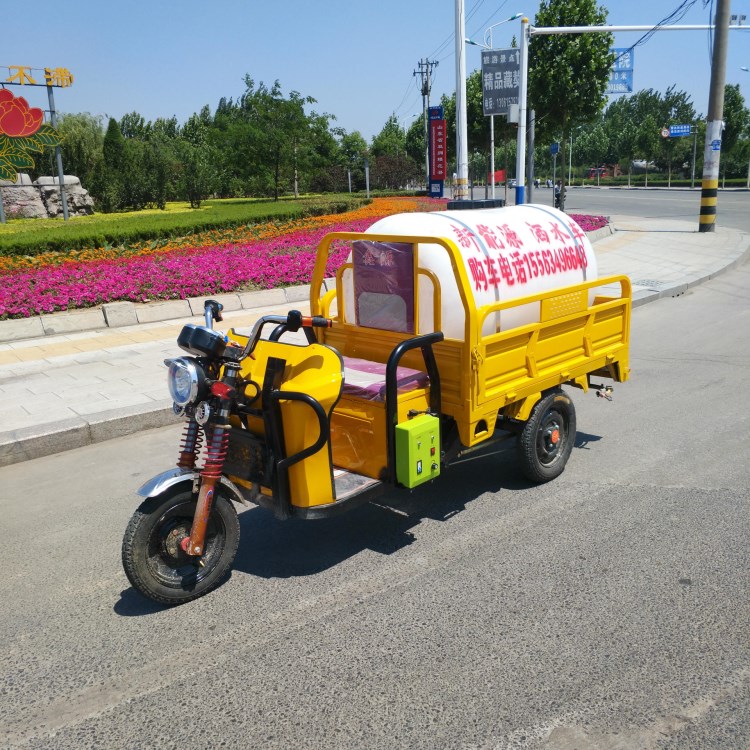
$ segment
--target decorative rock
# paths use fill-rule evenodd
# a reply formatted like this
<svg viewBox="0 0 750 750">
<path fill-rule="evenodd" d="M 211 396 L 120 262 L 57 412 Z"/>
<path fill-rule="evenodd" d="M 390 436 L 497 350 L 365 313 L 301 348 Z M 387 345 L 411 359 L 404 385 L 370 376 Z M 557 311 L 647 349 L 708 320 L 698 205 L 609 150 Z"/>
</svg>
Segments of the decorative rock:
<svg viewBox="0 0 750 750">
<path fill-rule="evenodd" d="M 55 176 L 41 176 L 33 183 L 40 186 L 59 186 L 59 178 Z M 68 175 L 64 175 L 63 178 L 64 184 L 66 188 L 81 185 L 80 179 L 76 176 Z"/>
<path fill-rule="evenodd" d="M 19 174 L 15 182 L 0 180 L 0 199 L 2 200 L 6 218 L 47 218 L 48 214 L 38 189 L 33 186 L 28 174 Z"/>
<path fill-rule="evenodd" d="M 39 177 L 33 184 L 28 174 L 20 173 L 16 182 L 0 181 L 0 195 L 7 218 L 53 218 L 63 214 L 58 178 L 53 176 Z M 82 187 L 78 177 L 65 174 L 64 179 L 66 198 L 70 215 L 88 215 L 93 213 L 94 202 L 87 190 Z"/>
</svg>

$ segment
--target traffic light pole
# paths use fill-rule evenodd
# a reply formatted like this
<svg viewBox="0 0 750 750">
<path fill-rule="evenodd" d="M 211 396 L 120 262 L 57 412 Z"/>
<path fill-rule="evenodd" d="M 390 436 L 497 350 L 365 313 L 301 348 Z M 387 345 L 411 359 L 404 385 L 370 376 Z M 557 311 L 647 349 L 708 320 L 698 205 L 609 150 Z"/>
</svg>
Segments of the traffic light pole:
<svg viewBox="0 0 750 750">
<path fill-rule="evenodd" d="M 709 126 L 716 120 L 719 127 L 718 135 L 709 138 L 709 127 L 706 133 L 706 155 L 711 148 L 711 158 L 715 160 L 715 187 L 708 191 L 713 190 L 713 214 L 706 213 L 706 221 L 704 229 L 703 198 L 701 212 L 701 231 L 713 231 L 713 220 L 716 212 L 715 197 L 718 186 L 718 169 L 721 134 L 727 41 L 727 33 L 729 29 L 746 29 L 747 27 L 729 24 L 729 0 L 720 0 L 715 25 L 625 26 L 580 26 L 558 27 L 535 27 L 530 25 L 527 18 L 522 19 L 520 47 L 521 57 L 519 83 L 519 118 L 516 169 L 517 173 L 516 204 L 524 203 L 525 160 L 526 150 L 526 118 L 528 78 L 528 46 L 532 36 L 547 35 L 597 33 L 709 30 L 715 28 L 716 34 L 713 58 L 711 85 L 711 101 L 709 108 Z M 711 102 L 721 97 L 718 117 L 712 118 Z M 704 190 L 706 180 L 705 165 L 704 161 Z M 720 55 L 722 62 L 717 64 Z M 460 31 L 463 37 L 463 26 Z M 459 103 L 457 95 L 457 109 Z"/>
</svg>

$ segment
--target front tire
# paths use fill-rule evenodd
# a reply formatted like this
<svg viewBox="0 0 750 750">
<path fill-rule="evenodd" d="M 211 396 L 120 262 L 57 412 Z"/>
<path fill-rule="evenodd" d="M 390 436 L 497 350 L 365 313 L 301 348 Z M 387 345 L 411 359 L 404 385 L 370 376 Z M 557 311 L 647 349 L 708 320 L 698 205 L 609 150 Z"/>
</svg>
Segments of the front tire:
<svg viewBox="0 0 750 750">
<path fill-rule="evenodd" d="M 519 436 L 518 445 L 521 468 L 525 476 L 532 482 L 541 483 L 551 481 L 562 473 L 570 456 L 576 436 L 576 417 L 573 402 L 562 389 L 557 388 L 546 393 L 534 407 Z"/>
<path fill-rule="evenodd" d="M 145 596 L 159 603 L 169 605 L 181 604 L 200 597 L 219 585 L 231 567 L 239 543 L 240 529 L 236 511 L 230 500 L 219 494 L 215 495 L 207 529 L 203 556 L 199 558 L 185 554 L 180 547 L 181 540 L 190 534 L 197 498 L 189 489 L 182 489 L 145 500 L 134 513 L 125 532 L 122 547 L 122 561 L 125 572 L 131 584 Z"/>
</svg>

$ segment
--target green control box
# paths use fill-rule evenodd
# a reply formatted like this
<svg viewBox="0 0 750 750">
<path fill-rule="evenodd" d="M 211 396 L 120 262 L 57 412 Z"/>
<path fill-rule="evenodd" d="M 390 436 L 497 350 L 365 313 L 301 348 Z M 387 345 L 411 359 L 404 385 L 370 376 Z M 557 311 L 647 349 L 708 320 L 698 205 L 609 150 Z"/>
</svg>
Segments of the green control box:
<svg viewBox="0 0 750 750">
<path fill-rule="evenodd" d="M 439 419 L 434 416 L 424 414 L 400 424 L 395 427 L 396 467 L 397 480 L 401 485 L 412 488 L 440 475 L 440 434 Z"/>
</svg>

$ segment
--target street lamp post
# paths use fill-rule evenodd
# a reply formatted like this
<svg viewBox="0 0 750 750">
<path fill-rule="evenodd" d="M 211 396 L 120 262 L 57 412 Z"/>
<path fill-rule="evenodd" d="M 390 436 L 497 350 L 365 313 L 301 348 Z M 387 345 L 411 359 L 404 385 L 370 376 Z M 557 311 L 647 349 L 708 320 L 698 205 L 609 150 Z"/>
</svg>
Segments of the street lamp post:
<svg viewBox="0 0 750 750">
<path fill-rule="evenodd" d="M 750 161 L 749 159 L 748 166 L 748 172 L 746 186 L 747 189 L 750 189 Z M 740 69 L 745 72 L 750 72 L 750 68 L 746 66 L 740 66 Z"/>
<path fill-rule="evenodd" d="M 464 0 L 456 0 L 455 7 L 455 17 L 456 31 L 455 35 L 456 73 L 456 165 L 457 177 L 454 189 L 454 198 L 464 200 L 468 198 L 468 154 L 467 121 L 465 57 L 465 7 Z"/>
</svg>

